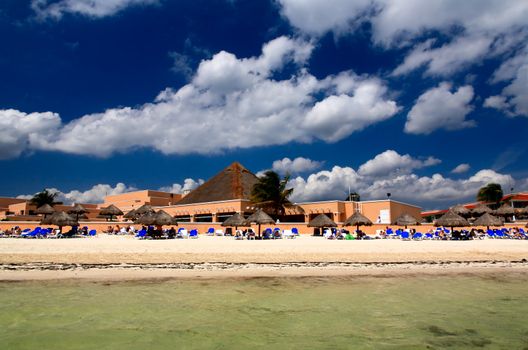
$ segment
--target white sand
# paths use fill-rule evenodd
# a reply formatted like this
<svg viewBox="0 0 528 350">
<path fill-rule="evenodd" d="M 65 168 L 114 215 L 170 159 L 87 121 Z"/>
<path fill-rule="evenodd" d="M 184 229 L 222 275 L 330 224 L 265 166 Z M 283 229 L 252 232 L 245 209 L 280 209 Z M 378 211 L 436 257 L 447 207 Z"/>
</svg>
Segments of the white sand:
<svg viewBox="0 0 528 350">
<path fill-rule="evenodd" d="M 251 263 L 329 262 L 404 262 L 427 261 L 435 262 L 464 261 L 516 261 L 528 258 L 528 240 L 508 240 L 442 241 L 411 241 L 389 240 L 348 241 L 326 240 L 320 237 L 304 236 L 292 240 L 237 241 L 230 237 L 215 237 L 201 236 L 197 239 L 157 240 L 139 240 L 129 236 L 115 236 L 101 235 L 95 238 L 63 239 L 0 239 L 0 264 L 39 262 L 97 264 L 120 263 L 193 263 L 216 262 Z"/>
</svg>

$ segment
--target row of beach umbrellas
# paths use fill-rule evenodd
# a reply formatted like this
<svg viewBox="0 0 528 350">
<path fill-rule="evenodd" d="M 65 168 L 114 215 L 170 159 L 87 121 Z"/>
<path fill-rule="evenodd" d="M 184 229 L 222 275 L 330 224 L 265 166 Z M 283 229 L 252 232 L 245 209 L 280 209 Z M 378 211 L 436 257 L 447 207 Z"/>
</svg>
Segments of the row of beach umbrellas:
<svg viewBox="0 0 528 350">
<path fill-rule="evenodd" d="M 469 217 L 475 215 L 480 216 L 484 214 L 495 214 L 501 216 L 511 216 L 517 214 L 528 214 L 528 206 L 524 208 L 513 208 L 509 203 L 505 203 L 500 207 L 496 210 L 491 209 L 486 204 L 480 203 L 474 209 L 469 209 L 460 204 L 449 208 L 458 215 L 465 217 Z"/>
</svg>

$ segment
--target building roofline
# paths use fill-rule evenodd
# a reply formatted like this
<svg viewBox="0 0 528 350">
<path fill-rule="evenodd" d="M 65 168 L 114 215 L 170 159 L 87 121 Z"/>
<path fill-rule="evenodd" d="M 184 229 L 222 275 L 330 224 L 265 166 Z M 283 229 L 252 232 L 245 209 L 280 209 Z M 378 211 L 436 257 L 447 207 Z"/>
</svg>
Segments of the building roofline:
<svg viewBox="0 0 528 350">
<path fill-rule="evenodd" d="M 179 204 L 175 203 L 175 204 L 168 206 L 153 206 L 156 207 L 170 208 L 179 207 L 193 206 L 200 205 L 214 204 L 221 203 L 234 202 L 243 201 L 250 202 L 250 200 L 246 199 L 230 199 L 226 200 L 217 201 L 205 202 L 200 202 L 184 204 Z"/>
<path fill-rule="evenodd" d="M 392 202 L 410 206 L 421 209 L 421 207 L 407 203 L 390 199 L 384 199 L 380 200 L 368 200 L 355 202 L 355 201 L 332 200 L 321 201 L 303 202 L 297 202 L 293 204 L 299 205 L 308 204 L 329 203 L 364 203 L 385 202 Z"/>
</svg>

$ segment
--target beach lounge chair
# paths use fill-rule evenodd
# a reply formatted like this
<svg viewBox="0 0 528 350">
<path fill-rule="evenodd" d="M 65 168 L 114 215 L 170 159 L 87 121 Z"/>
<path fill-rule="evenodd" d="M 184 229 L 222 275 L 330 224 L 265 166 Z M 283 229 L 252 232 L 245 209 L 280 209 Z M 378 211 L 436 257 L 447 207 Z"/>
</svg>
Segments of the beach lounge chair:
<svg viewBox="0 0 528 350">
<path fill-rule="evenodd" d="M 405 231 L 402 231 L 400 235 L 401 240 L 410 240 L 410 237 L 409 232 Z"/>
<path fill-rule="evenodd" d="M 299 236 L 299 232 L 297 228 L 296 229 L 295 227 L 291 229 L 291 231 L 294 235 Z"/>
<path fill-rule="evenodd" d="M 225 234 L 223 230 L 224 229 L 219 229 L 215 230 L 215 235 L 218 236 L 224 236 Z"/>
<path fill-rule="evenodd" d="M 434 237 L 432 233 L 425 233 L 424 238 L 425 239 L 431 240 L 435 238 Z"/>
<path fill-rule="evenodd" d="M 90 230 L 88 234 L 90 235 L 88 236 L 96 236 L 97 232 L 95 229 L 91 229 L 93 230 Z"/>
<path fill-rule="evenodd" d="M 283 229 L 282 236 L 285 237 L 287 239 L 293 239 L 297 236 L 291 231 L 293 230 L 289 230 L 285 229 L 284 231 Z"/>
<path fill-rule="evenodd" d="M 21 234 L 21 237 L 26 238 L 35 238 L 40 234 L 41 228 L 42 227 L 36 227 L 35 229 L 29 232 L 24 233 L 26 234 Z"/>
<path fill-rule="evenodd" d="M 208 236 L 214 236 L 215 232 L 214 228 L 210 227 L 206 233 Z"/>
<path fill-rule="evenodd" d="M 137 238 L 143 239 L 146 238 L 147 232 L 145 229 L 141 229 L 143 230 L 138 231 L 135 236 Z"/>
<path fill-rule="evenodd" d="M 190 230 L 189 234 L 189 238 L 193 238 L 194 239 L 198 238 L 198 233 L 197 229 L 193 229 L 191 230 Z"/>
<path fill-rule="evenodd" d="M 492 230 L 490 229 L 486 231 L 487 235 L 490 238 L 494 238 L 492 239 L 496 238 L 495 232 Z"/>
<path fill-rule="evenodd" d="M 188 231 L 184 228 L 179 228 L 176 236 L 178 238 L 188 238 L 189 236 L 189 235 Z"/>
<path fill-rule="evenodd" d="M 422 240 L 423 238 L 423 234 L 421 232 L 417 232 L 413 234 L 412 237 L 413 240 Z"/>
</svg>

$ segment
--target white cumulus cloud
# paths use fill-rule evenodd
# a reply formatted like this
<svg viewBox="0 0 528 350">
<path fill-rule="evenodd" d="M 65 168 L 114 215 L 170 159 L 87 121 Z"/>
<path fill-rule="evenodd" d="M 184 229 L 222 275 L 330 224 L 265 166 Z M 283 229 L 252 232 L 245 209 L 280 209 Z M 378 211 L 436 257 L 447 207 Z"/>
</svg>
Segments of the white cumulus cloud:
<svg viewBox="0 0 528 350">
<path fill-rule="evenodd" d="M 435 165 L 436 165 L 442 162 L 438 159 L 433 157 L 429 157 L 422 160 L 411 157 L 409 154 L 401 155 L 393 150 L 388 150 L 379 154 L 372 159 L 366 162 L 359 167 L 358 173 L 363 176 L 371 176 L 375 177 L 384 176 L 388 176 L 391 174 L 402 174 L 411 173 L 413 170 Z"/>
<path fill-rule="evenodd" d="M 53 113 L 52 133 L 43 133 L 29 143 L 21 142 L 17 153 L 10 153 L 0 147 L 0 152 L 12 157 L 18 155 L 24 150 L 45 150 L 104 157 L 138 148 L 152 148 L 166 154 L 211 154 L 233 149 L 285 144 L 292 142 L 307 143 L 318 139 L 334 142 L 368 126 L 394 116 L 399 108 L 394 101 L 387 97 L 388 92 L 383 80 L 363 75 L 359 76 L 349 71 L 319 79 L 309 73 L 303 65 L 309 57 L 313 46 L 310 42 L 284 37 L 279 37 L 265 44 L 260 57 L 238 58 L 233 54 L 223 51 L 201 62 L 191 82 L 178 90 L 166 89 L 159 94 L 155 101 L 136 108 L 128 107 L 109 109 L 103 112 L 85 115 L 68 123 L 58 126 L 59 117 Z M 274 73 L 293 63 L 297 70 L 288 80 L 274 79 Z M 13 119 L 9 119 L 6 124 L 12 128 Z M 21 139 L 28 138 L 27 134 L 21 133 Z"/>
<path fill-rule="evenodd" d="M 195 180 L 191 178 L 187 178 L 186 180 L 185 178 L 183 185 L 181 184 L 175 183 L 169 186 L 165 186 L 160 188 L 159 190 L 161 191 L 173 193 L 178 194 L 186 193 L 187 192 L 193 190 L 204 183 L 204 180 L 202 179 Z"/>
<path fill-rule="evenodd" d="M 458 174 L 464 173 L 470 170 L 470 165 L 466 163 L 462 163 L 455 167 L 451 172 L 451 173 Z"/>
<path fill-rule="evenodd" d="M 113 15 L 131 6 L 145 5 L 149 5 L 158 3 L 158 0 L 62 0 L 58 1 L 42 0 L 31 0 L 31 7 L 40 18 L 52 18 L 59 19 L 66 14 L 73 14 L 82 15 L 94 18 L 99 18 Z"/>
<path fill-rule="evenodd" d="M 48 188 L 47 190 L 52 193 L 57 193 L 56 200 L 65 203 L 63 204 L 82 203 L 100 203 L 104 202 L 104 197 L 110 195 L 116 195 L 137 190 L 136 188 L 127 186 L 123 183 L 118 183 L 114 186 L 107 184 L 98 184 L 87 190 L 72 190 L 68 192 L 64 192 L 56 188 Z M 33 195 L 19 195 L 17 198 L 31 199 Z"/>
<path fill-rule="evenodd" d="M 52 137 L 61 125 L 61 121 L 59 115 L 51 112 L 37 113 L 26 113 L 11 109 L 0 110 L 0 159 L 5 159 L 19 156 L 24 150 L 35 148 L 41 138 L 45 138 Z"/>
<path fill-rule="evenodd" d="M 320 161 L 316 161 L 306 158 L 302 157 L 298 157 L 293 160 L 287 157 L 284 158 L 279 160 L 275 160 L 272 165 L 272 170 L 280 174 L 285 174 L 287 173 L 292 174 L 296 174 L 315 170 L 319 168 L 324 164 Z"/>
<path fill-rule="evenodd" d="M 471 103 L 474 95 L 472 87 L 470 85 L 459 87 L 457 91 L 451 92 L 451 84 L 443 82 L 437 87 L 428 90 L 418 97 L 417 101 L 408 114 L 405 126 L 405 132 L 413 134 L 429 134 L 438 129 L 452 130 L 456 130 L 476 126 L 475 120 L 465 120 L 466 115 L 472 111 L 473 107 Z"/>
</svg>

